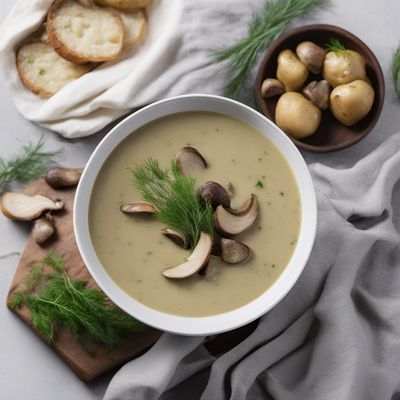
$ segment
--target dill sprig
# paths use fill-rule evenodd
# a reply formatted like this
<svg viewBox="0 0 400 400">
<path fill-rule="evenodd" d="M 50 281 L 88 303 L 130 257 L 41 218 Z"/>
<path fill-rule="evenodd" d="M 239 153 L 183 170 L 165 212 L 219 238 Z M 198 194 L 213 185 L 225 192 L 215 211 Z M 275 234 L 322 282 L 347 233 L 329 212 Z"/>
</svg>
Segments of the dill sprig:
<svg viewBox="0 0 400 400">
<path fill-rule="evenodd" d="M 396 94 L 399 99 L 400 99 L 400 45 L 396 50 L 395 54 L 393 56 L 391 65 L 392 77 Z"/>
<path fill-rule="evenodd" d="M 267 47 L 286 29 L 288 25 L 295 17 L 303 15 L 315 7 L 322 4 L 325 0 L 277 0 L 273 1 L 267 1 L 261 11 L 253 17 L 249 27 L 249 32 L 247 36 L 232 46 L 217 52 L 215 58 L 217 62 L 229 60 L 231 70 L 233 75 L 226 88 L 225 94 L 230 97 L 237 98 L 244 86 L 249 72 L 255 61 L 258 54 Z"/>
<path fill-rule="evenodd" d="M 20 154 L 7 160 L 0 158 L 0 190 L 2 190 L 9 184 L 13 182 L 20 183 L 28 183 L 40 177 L 46 170 L 53 161 L 54 157 L 61 152 L 59 151 L 44 151 L 44 141 L 41 137 L 37 143 L 29 143 L 23 146 Z"/>
<path fill-rule="evenodd" d="M 197 243 L 202 231 L 211 235 L 214 235 L 214 223 L 213 210 L 211 204 L 207 201 L 202 200 L 196 189 L 196 182 L 195 177 L 185 176 L 180 173 L 175 161 L 171 161 L 170 171 L 161 169 L 157 160 L 149 158 L 140 165 L 133 169 L 133 181 L 135 185 L 141 193 L 144 200 L 152 204 L 156 209 L 156 217 L 170 228 L 184 235 L 192 249 Z"/>
<path fill-rule="evenodd" d="M 10 307 L 15 308 L 26 304 L 31 314 L 31 320 L 33 325 L 43 336 L 49 342 L 54 341 L 59 328 L 64 327 L 71 331 L 77 340 L 82 343 L 82 338 L 90 339 L 104 346 L 109 350 L 118 345 L 126 334 L 142 330 L 143 325 L 115 306 L 110 306 L 109 301 L 103 292 L 96 288 L 89 288 L 86 280 L 72 280 L 65 271 L 63 257 L 54 254 L 50 254 L 42 260 L 42 265 L 32 268 L 24 284 L 24 290 L 15 293 L 10 301 Z M 51 267 L 54 272 L 45 274 L 43 270 L 45 266 Z"/>
<path fill-rule="evenodd" d="M 347 56 L 348 52 L 348 50 L 345 46 L 339 39 L 332 37 L 331 37 L 326 44 L 325 47 L 327 51 L 338 53 L 344 56 Z"/>
</svg>

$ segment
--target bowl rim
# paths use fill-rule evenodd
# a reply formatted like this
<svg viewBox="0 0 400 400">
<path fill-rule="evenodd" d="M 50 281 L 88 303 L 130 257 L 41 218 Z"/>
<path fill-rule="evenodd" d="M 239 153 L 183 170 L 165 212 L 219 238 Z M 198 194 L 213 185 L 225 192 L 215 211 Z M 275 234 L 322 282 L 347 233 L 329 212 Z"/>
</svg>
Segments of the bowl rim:
<svg viewBox="0 0 400 400">
<path fill-rule="evenodd" d="M 315 192 L 311 176 L 306 163 L 299 151 L 285 134 L 271 121 L 255 110 L 234 100 L 215 95 L 197 94 L 188 94 L 157 101 L 135 112 L 116 125 L 102 140 L 93 152 L 86 165 L 78 185 L 74 201 L 73 220 L 75 239 L 82 258 L 95 282 L 114 303 L 126 312 L 147 325 L 163 331 L 177 334 L 193 336 L 216 334 L 238 328 L 253 321 L 270 310 L 283 299 L 299 278 L 310 255 L 315 239 L 317 223 L 317 206 Z M 263 130 L 259 129 L 277 148 L 283 154 L 291 169 L 299 189 L 301 205 L 301 218 L 298 239 L 290 261 L 275 282 L 258 297 L 245 305 L 225 313 L 202 317 L 187 317 L 170 314 L 150 308 L 132 298 L 111 279 L 98 259 L 90 238 L 88 215 L 90 198 L 99 170 L 112 152 L 126 137 L 132 134 L 140 127 L 161 117 L 186 111 L 204 111 L 217 112 L 240 120 L 254 127 L 261 126 Z"/>
<path fill-rule="evenodd" d="M 319 153 L 331 152 L 343 149 L 355 144 L 367 136 L 374 127 L 379 119 L 382 111 L 385 99 L 385 81 L 381 66 L 377 58 L 370 48 L 358 37 L 344 28 L 335 25 L 327 24 L 311 24 L 298 27 L 284 33 L 272 43 L 262 57 L 257 73 L 255 85 L 256 99 L 258 105 L 263 115 L 269 119 L 268 114 L 266 111 L 265 102 L 261 95 L 261 85 L 264 78 L 264 73 L 266 65 L 272 55 L 281 44 L 288 39 L 298 34 L 313 31 L 323 30 L 328 32 L 337 33 L 344 35 L 350 40 L 356 42 L 358 46 L 362 48 L 365 53 L 368 53 L 373 61 L 375 72 L 377 76 L 379 98 L 382 100 L 378 102 L 375 116 L 371 121 L 369 125 L 363 132 L 351 139 L 334 145 L 319 146 L 308 144 L 294 138 L 288 134 L 286 134 L 295 145 L 301 149 Z"/>
</svg>

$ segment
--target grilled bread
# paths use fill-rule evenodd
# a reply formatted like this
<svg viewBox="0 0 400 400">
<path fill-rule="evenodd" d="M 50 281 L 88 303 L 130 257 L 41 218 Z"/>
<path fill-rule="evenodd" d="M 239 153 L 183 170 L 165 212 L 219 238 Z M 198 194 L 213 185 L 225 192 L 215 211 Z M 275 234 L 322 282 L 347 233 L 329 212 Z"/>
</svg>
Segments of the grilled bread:
<svg viewBox="0 0 400 400">
<path fill-rule="evenodd" d="M 99 5 L 105 6 L 109 6 L 120 10 L 123 11 L 132 11 L 139 8 L 143 8 L 148 6 L 151 2 L 151 0 L 95 0 L 95 2 Z"/>
<path fill-rule="evenodd" d="M 18 73 L 23 84 L 33 92 L 44 97 L 50 97 L 65 85 L 71 81 L 79 77 L 89 71 L 91 67 L 87 65 L 78 65 L 68 61 L 61 57 L 50 45 L 40 42 L 33 42 L 24 45 L 18 50 L 16 59 Z"/>
<path fill-rule="evenodd" d="M 121 19 L 116 12 L 106 9 L 98 7 L 87 7 L 79 3 L 72 0 L 55 0 L 50 7 L 48 14 L 46 27 L 50 43 L 61 56 L 70 61 L 75 63 L 100 62 L 114 60 L 121 52 L 124 41 L 124 27 Z"/>
<path fill-rule="evenodd" d="M 146 15 L 144 10 L 138 10 L 133 12 L 120 12 L 119 14 L 123 23 L 125 32 L 124 41 L 124 47 L 128 47 L 137 44 L 141 40 L 144 35 L 146 30 L 147 20 Z"/>
</svg>

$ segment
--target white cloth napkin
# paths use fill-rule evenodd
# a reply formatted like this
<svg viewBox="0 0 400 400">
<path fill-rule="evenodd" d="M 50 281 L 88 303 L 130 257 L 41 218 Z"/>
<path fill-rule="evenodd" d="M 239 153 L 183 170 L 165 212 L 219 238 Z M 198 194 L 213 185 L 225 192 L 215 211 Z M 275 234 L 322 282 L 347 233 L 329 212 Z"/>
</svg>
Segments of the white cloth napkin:
<svg viewBox="0 0 400 400">
<path fill-rule="evenodd" d="M 44 99 L 32 93 L 21 84 L 15 65 L 15 52 L 22 40 L 38 29 L 42 24 L 52 0 L 18 0 L 0 28 L 0 52 L 1 64 L 5 79 L 16 106 L 24 117 L 45 127 L 58 132 L 68 138 L 82 137 L 94 133 L 118 117 L 126 113 L 132 108 L 137 107 L 162 96 L 165 91 L 165 84 L 158 79 L 172 62 L 171 57 L 175 54 L 177 42 L 176 34 L 178 30 L 182 7 L 182 0 L 154 0 L 153 4 L 148 10 L 149 21 L 147 34 L 143 42 L 139 47 L 125 50 L 122 57 L 116 61 L 104 63 L 100 67 L 72 82 L 48 99 Z"/>
<path fill-rule="evenodd" d="M 311 400 L 396 400 L 400 389 L 400 246 L 399 224 L 400 188 L 396 183 L 400 178 L 400 134 L 396 134 L 352 168 L 339 170 L 319 164 L 312 164 L 311 170 L 316 188 L 319 208 L 319 222 L 316 242 L 310 259 L 299 281 L 282 302 L 261 319 L 254 333 L 236 347 L 216 360 L 208 354 L 198 337 L 179 337 L 166 334 L 151 351 L 124 366 L 112 379 L 105 396 L 105 400 L 199 399 L 204 400 L 263 400 L 267 399 L 286 400 L 304 399 Z"/>
</svg>

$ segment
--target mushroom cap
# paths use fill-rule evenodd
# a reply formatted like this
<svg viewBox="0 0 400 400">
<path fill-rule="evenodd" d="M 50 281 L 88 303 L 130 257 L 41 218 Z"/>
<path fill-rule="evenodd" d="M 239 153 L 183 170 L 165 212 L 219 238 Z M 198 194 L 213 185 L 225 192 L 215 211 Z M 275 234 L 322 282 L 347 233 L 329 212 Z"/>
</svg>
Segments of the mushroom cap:
<svg viewBox="0 0 400 400">
<path fill-rule="evenodd" d="M 211 236 L 205 232 L 201 232 L 200 238 L 191 255 L 187 258 L 185 262 L 177 266 L 168 268 L 162 270 L 162 274 L 166 277 L 172 279 L 183 279 L 195 274 L 204 267 L 207 263 L 210 257 L 213 244 L 213 240 Z"/>
<path fill-rule="evenodd" d="M 232 239 L 222 238 L 220 240 L 221 252 L 221 256 L 222 260 L 230 264 L 237 264 L 242 262 L 248 259 L 250 255 L 251 251 L 249 247 L 243 243 Z"/>
<path fill-rule="evenodd" d="M 190 146 L 186 146 L 181 149 L 176 155 L 176 162 L 177 166 L 183 175 L 190 175 L 194 172 L 203 169 L 207 167 L 207 162 L 198 150 Z"/>
<path fill-rule="evenodd" d="M 226 208 L 230 208 L 230 198 L 228 193 L 226 189 L 222 186 L 216 182 L 212 181 L 208 181 L 203 183 L 199 189 L 200 194 L 202 198 L 209 201 L 214 210 L 217 206 L 221 205 Z"/>
<path fill-rule="evenodd" d="M 120 211 L 127 214 L 137 214 L 135 215 L 141 214 L 145 215 L 146 214 L 151 215 L 149 214 L 154 214 L 156 211 L 155 207 L 151 204 L 149 203 L 140 202 L 136 202 L 138 203 L 125 203 L 120 206 Z"/>
<path fill-rule="evenodd" d="M 296 49 L 296 53 L 300 60 L 307 68 L 311 73 L 315 74 L 319 74 L 321 71 L 325 57 L 325 50 L 311 41 L 304 41 L 298 45 Z"/>
<path fill-rule="evenodd" d="M 170 228 L 163 228 L 161 231 L 162 234 L 173 242 L 180 247 L 186 249 L 188 249 L 189 245 L 187 240 L 185 236 L 182 234 Z"/>
<path fill-rule="evenodd" d="M 59 188 L 75 186 L 77 185 L 79 181 L 83 171 L 83 169 L 77 168 L 68 168 L 56 167 L 47 171 L 44 177 L 48 185 L 54 188 Z"/>
<path fill-rule="evenodd" d="M 257 198 L 253 193 L 250 197 L 237 212 L 231 212 L 227 210 L 222 206 L 218 206 L 215 212 L 215 223 L 217 230 L 223 234 L 230 235 L 236 235 L 248 229 L 253 225 L 256 220 L 258 216 L 259 210 L 259 206 Z"/>
<path fill-rule="evenodd" d="M 59 200 L 54 201 L 47 197 L 42 195 L 34 195 L 32 196 L 17 192 L 7 192 L 3 194 L 1 201 L 1 208 L 4 215 L 12 219 L 24 221 L 31 221 L 37 218 L 45 211 L 54 210 L 61 210 L 64 206 L 63 202 Z"/>
</svg>

